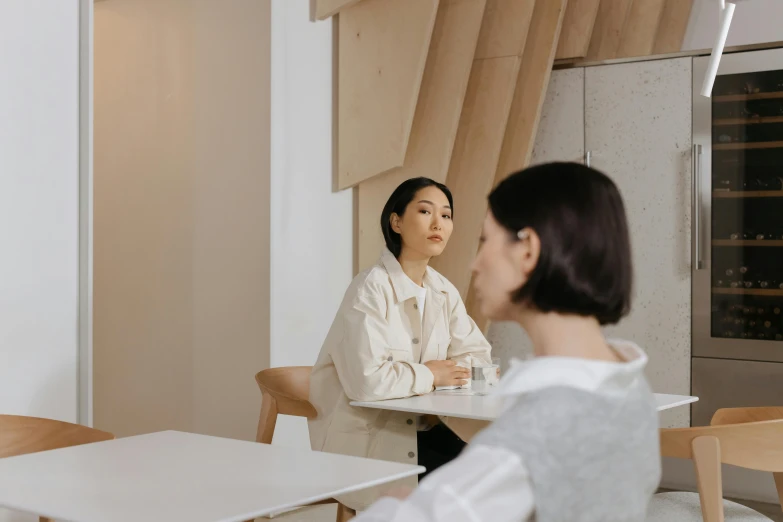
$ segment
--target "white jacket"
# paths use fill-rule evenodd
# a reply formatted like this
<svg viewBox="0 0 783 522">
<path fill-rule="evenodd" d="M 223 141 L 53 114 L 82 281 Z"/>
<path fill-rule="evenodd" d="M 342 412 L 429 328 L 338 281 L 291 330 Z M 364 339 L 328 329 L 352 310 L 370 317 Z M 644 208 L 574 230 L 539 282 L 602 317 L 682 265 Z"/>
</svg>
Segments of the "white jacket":
<svg viewBox="0 0 783 522">
<path fill-rule="evenodd" d="M 467 313 L 458 291 L 447 279 L 431 268 L 427 268 L 423 283 L 427 290 L 423 318 L 418 310 L 416 285 L 406 276 L 397 259 L 386 248 L 374 266 L 355 277 L 348 289 L 313 369 L 310 386 L 310 400 L 319 414 L 308 422 L 312 449 L 342 454 L 415 464 L 417 460 L 416 418 L 411 414 L 350 406 L 350 401 L 370 401 L 398 398 L 427 393 L 433 390 L 433 374 L 423 363 L 432 360 L 461 360 L 472 356 L 485 363 L 490 363 L 490 345 Z M 380 494 L 377 488 L 346 495 L 337 499 L 354 509 L 366 509 Z M 404 481 L 415 486 L 416 477 Z"/>
</svg>

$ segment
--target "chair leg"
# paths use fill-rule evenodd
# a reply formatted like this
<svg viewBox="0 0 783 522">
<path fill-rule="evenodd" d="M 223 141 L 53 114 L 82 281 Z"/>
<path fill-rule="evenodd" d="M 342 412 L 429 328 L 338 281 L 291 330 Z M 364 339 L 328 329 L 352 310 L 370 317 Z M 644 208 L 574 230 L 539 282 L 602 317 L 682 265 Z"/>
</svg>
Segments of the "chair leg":
<svg viewBox="0 0 783 522">
<path fill-rule="evenodd" d="M 337 513 L 336 522 L 347 522 L 352 519 L 356 516 L 356 511 L 338 502 L 337 507 Z"/>
<path fill-rule="evenodd" d="M 780 506 L 783 508 L 783 471 L 778 473 L 773 473 L 773 475 L 779 497 Z"/>
<path fill-rule="evenodd" d="M 267 393 L 262 393 L 262 403 L 259 418 L 256 441 L 262 443 L 271 444 L 275 428 L 278 413 L 276 400 Z"/>
</svg>

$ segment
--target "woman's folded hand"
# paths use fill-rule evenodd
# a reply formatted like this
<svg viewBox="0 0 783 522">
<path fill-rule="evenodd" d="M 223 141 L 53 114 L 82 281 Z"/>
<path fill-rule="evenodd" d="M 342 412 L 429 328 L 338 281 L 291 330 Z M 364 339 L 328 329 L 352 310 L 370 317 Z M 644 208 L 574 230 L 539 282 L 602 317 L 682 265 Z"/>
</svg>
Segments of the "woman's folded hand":
<svg viewBox="0 0 783 522">
<path fill-rule="evenodd" d="M 461 386 L 467 384 L 470 377 L 470 373 L 469 369 L 459 366 L 453 360 L 434 360 L 424 363 L 434 375 L 434 386 Z"/>
</svg>

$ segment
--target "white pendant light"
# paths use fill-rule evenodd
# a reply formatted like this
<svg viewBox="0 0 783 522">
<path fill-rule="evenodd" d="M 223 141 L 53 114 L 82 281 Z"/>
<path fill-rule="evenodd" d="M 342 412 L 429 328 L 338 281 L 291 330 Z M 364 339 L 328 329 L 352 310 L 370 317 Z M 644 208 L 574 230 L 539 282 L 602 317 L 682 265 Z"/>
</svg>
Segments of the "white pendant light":
<svg viewBox="0 0 783 522">
<path fill-rule="evenodd" d="M 721 59 L 729 29 L 737 3 L 745 0 L 719 0 L 720 15 L 720 25 L 715 44 L 713 48 L 701 92 L 701 96 L 710 97 Z"/>
</svg>

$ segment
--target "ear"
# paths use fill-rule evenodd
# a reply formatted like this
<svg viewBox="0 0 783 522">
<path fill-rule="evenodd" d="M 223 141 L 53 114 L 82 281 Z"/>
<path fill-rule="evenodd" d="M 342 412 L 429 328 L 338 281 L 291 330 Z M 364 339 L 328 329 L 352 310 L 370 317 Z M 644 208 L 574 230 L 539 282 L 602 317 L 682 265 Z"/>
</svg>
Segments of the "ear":
<svg viewBox="0 0 783 522">
<path fill-rule="evenodd" d="M 515 257 L 517 257 L 518 266 L 521 266 L 526 279 L 529 277 L 537 265 L 540 256 L 541 246 L 540 238 L 532 228 L 524 228 L 519 235 L 520 239 L 517 242 L 517 247 L 515 250 Z"/>
<path fill-rule="evenodd" d="M 400 218 L 397 213 L 392 213 L 390 217 L 390 222 L 391 228 L 395 233 L 400 234 L 401 234 L 400 222 Z"/>
</svg>

